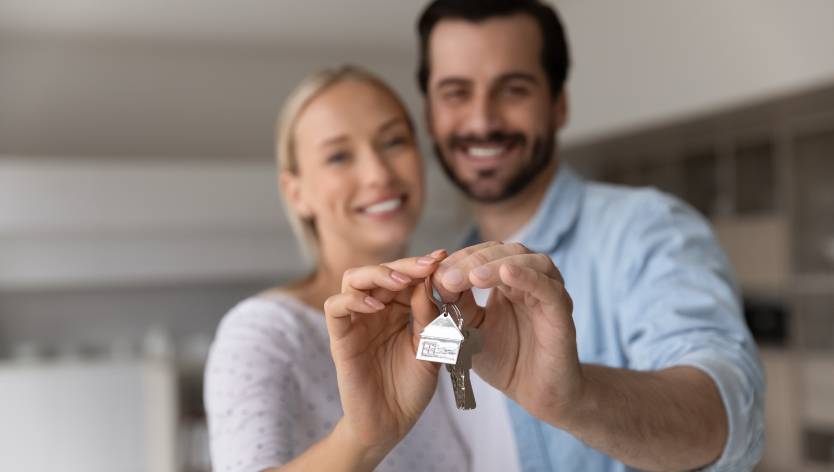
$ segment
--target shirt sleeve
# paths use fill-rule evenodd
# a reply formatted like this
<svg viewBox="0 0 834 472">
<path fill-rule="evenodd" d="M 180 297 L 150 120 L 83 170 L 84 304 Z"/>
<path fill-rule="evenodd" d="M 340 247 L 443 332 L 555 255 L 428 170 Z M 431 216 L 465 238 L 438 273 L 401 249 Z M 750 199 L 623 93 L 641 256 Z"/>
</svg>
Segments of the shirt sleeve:
<svg viewBox="0 0 834 472">
<path fill-rule="evenodd" d="M 226 315 L 220 325 L 210 352 L 205 371 L 204 397 L 210 438 L 210 448 L 213 470 L 220 472 L 259 471 L 289 462 L 297 453 L 291 433 L 295 417 L 301 403 L 299 386 L 291 371 L 291 350 L 283 346 L 277 338 L 275 328 L 266 322 L 276 316 L 258 304 L 243 302 Z"/>
<path fill-rule="evenodd" d="M 761 457 L 764 437 L 763 414 L 764 377 L 755 345 L 743 319 L 741 306 L 729 264 L 707 223 L 689 207 L 671 197 L 652 191 L 640 211 L 646 213 L 630 219 L 626 241 L 621 249 L 628 261 L 624 275 L 626 292 L 620 299 L 624 301 L 618 308 L 622 326 L 621 334 L 631 368 L 638 370 L 656 370 L 674 366 L 688 365 L 701 369 L 710 376 L 718 388 L 729 421 L 728 438 L 720 458 L 704 470 L 715 471 L 734 471 L 751 470 Z"/>
</svg>

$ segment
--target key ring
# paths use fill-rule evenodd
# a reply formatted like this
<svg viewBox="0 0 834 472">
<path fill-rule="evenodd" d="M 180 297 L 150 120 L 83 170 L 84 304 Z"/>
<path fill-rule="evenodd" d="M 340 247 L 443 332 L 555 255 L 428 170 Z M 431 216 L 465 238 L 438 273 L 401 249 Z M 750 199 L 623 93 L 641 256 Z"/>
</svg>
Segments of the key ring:
<svg viewBox="0 0 834 472">
<path fill-rule="evenodd" d="M 463 317 L 461 312 L 455 303 L 448 303 L 444 302 L 440 299 L 439 294 L 436 295 L 437 291 L 431 283 L 430 276 L 424 279 L 427 295 L 428 297 L 437 308 L 439 311 L 441 316 L 444 314 L 448 314 L 453 320 L 459 329 L 463 329 Z"/>
<path fill-rule="evenodd" d="M 442 307 L 445 303 L 441 300 L 437 291 L 431 283 L 431 277 L 426 277 L 424 280 L 426 291 L 428 297 L 437 308 L 438 310 L 442 310 Z"/>
</svg>

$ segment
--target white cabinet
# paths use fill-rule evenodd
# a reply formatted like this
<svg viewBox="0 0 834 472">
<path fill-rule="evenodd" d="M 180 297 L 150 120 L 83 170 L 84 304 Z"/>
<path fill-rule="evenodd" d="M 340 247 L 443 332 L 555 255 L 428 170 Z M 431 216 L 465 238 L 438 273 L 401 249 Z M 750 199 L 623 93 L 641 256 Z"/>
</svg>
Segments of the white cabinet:
<svg viewBox="0 0 834 472">
<path fill-rule="evenodd" d="M 153 360 L 97 361 L 72 361 L 3 363 L 0 370 L 0 471 L 59 470 L 73 472 L 108 472 L 116 470 L 128 472 L 174 472 L 177 468 L 177 393 L 176 372 L 171 363 Z"/>
</svg>

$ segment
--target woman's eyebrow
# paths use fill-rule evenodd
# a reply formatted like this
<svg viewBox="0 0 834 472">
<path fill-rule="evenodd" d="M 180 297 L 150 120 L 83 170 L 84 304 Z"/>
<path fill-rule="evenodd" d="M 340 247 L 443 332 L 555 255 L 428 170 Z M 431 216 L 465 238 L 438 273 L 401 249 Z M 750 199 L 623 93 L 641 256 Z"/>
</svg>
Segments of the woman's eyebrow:
<svg viewBox="0 0 834 472">
<path fill-rule="evenodd" d="M 406 121 L 401 117 L 394 117 L 386 121 L 381 125 L 379 126 L 378 131 L 380 132 L 384 131 L 401 123 L 403 123 Z"/>
<path fill-rule="evenodd" d="M 345 142 L 349 140 L 348 135 L 342 134 L 327 139 L 321 142 L 320 147 L 325 147 Z"/>
</svg>

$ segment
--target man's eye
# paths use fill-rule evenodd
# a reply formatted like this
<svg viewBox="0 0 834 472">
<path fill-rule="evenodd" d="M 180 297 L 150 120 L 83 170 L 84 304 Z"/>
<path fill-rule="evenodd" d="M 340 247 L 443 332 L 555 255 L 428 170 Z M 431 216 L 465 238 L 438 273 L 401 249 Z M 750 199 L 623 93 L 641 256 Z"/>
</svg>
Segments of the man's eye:
<svg viewBox="0 0 834 472">
<path fill-rule="evenodd" d="M 510 86 L 504 88 L 504 94 L 508 96 L 518 97 L 525 96 L 529 95 L 529 91 L 526 87 L 520 86 Z"/>
<path fill-rule="evenodd" d="M 443 93 L 443 98 L 448 101 L 459 101 L 465 99 L 467 94 L 465 90 L 461 89 L 452 89 L 454 90 L 449 90 Z"/>
<path fill-rule="evenodd" d="M 347 152 L 339 152 L 330 155 L 327 157 L 326 162 L 328 164 L 336 164 L 343 163 L 349 160 L 350 156 Z"/>
</svg>

